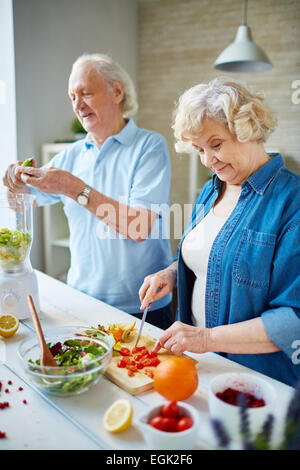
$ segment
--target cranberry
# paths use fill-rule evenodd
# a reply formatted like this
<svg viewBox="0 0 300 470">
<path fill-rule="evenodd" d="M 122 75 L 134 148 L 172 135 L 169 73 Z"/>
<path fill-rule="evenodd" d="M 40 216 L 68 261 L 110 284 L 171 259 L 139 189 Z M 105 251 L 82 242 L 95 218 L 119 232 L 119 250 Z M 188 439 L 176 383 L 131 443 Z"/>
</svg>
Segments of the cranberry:
<svg viewBox="0 0 300 470">
<path fill-rule="evenodd" d="M 23 391 L 23 388 L 21 387 L 18 388 L 19 391 Z"/>
<path fill-rule="evenodd" d="M 25 400 L 23 400 L 23 404 L 27 404 L 27 401 Z"/>
<path fill-rule="evenodd" d="M 12 385 L 12 381 L 10 379 L 8 382 L 8 385 Z"/>
<path fill-rule="evenodd" d="M 0 439 L 6 438 L 7 437 L 5 432 L 0 431 Z"/>
<path fill-rule="evenodd" d="M 260 407 L 265 406 L 265 402 L 263 399 L 259 399 L 257 398 L 253 395 L 249 393 L 244 393 L 237 390 L 230 388 L 228 388 L 222 392 L 220 392 L 216 393 L 216 396 L 223 401 L 227 403 L 236 406 L 240 405 L 239 404 L 239 398 L 243 395 L 246 399 L 247 407 L 250 408 L 256 408 Z"/>
<path fill-rule="evenodd" d="M 9 403 L 7 402 L 0 402 L 0 409 L 4 409 L 8 407 L 9 407 Z"/>
<path fill-rule="evenodd" d="M 9 393 L 9 389 L 5 389 L 5 393 Z"/>
</svg>

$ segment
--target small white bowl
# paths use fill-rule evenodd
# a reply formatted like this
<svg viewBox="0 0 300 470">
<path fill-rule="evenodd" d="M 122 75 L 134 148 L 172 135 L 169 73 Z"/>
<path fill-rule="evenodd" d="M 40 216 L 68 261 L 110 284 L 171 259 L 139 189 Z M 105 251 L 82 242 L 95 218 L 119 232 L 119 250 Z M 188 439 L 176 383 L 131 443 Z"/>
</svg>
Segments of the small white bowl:
<svg viewBox="0 0 300 470">
<path fill-rule="evenodd" d="M 216 393 L 225 391 L 228 387 L 246 393 L 251 393 L 257 398 L 262 398 L 265 402 L 265 406 L 254 408 L 247 408 L 248 415 L 249 429 L 250 434 L 254 435 L 260 432 L 263 424 L 268 415 L 272 413 L 276 394 L 273 386 L 261 377 L 245 373 L 228 373 L 219 375 L 212 380 L 209 385 L 209 407 L 211 418 L 220 420 L 233 440 L 240 441 L 241 437 L 240 432 L 240 407 L 226 403 L 216 396 Z"/>
<path fill-rule="evenodd" d="M 192 450 L 194 447 L 198 439 L 199 423 L 199 413 L 195 408 L 182 402 L 178 402 L 180 416 L 189 416 L 193 421 L 192 427 L 184 431 L 178 432 L 167 432 L 158 430 L 149 424 L 149 421 L 156 416 L 159 416 L 162 406 L 168 402 L 165 402 L 152 408 L 137 418 L 137 422 L 147 443 L 149 448 L 153 450 Z"/>
</svg>

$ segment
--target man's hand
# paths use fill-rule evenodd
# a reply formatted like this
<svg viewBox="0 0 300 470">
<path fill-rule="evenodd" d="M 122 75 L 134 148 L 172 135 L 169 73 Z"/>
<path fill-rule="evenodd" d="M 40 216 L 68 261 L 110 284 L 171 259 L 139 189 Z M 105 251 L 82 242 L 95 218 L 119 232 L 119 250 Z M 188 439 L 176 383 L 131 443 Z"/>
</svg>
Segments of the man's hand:
<svg viewBox="0 0 300 470">
<path fill-rule="evenodd" d="M 171 325 L 159 338 L 153 349 L 154 352 L 158 352 L 162 347 L 177 355 L 181 355 L 186 351 L 197 353 L 203 353 L 208 352 L 210 330 L 206 328 L 201 328 L 185 324 L 178 321 Z"/>
<path fill-rule="evenodd" d="M 64 170 L 58 169 L 54 167 L 45 168 L 41 168 L 25 167 L 18 167 L 17 173 L 19 177 L 23 183 L 32 185 L 41 191 L 46 193 L 55 194 L 62 194 L 68 196 L 71 191 L 73 179 L 76 178 L 70 173 Z"/>
<path fill-rule="evenodd" d="M 3 183 L 10 191 L 15 193 L 18 192 L 22 192 L 26 191 L 26 183 L 23 182 L 21 178 L 20 168 L 22 168 L 22 163 L 23 162 L 19 161 L 16 163 L 10 164 L 7 169 L 3 178 Z"/>
</svg>

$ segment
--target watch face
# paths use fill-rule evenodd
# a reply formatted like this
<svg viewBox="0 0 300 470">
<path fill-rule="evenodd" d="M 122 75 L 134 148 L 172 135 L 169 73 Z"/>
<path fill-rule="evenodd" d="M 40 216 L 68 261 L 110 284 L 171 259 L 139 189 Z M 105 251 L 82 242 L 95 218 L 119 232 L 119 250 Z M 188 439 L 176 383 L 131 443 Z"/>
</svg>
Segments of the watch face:
<svg viewBox="0 0 300 470">
<path fill-rule="evenodd" d="M 85 206 L 87 204 L 88 200 L 88 198 L 87 197 L 83 195 L 79 195 L 77 199 L 78 204 L 81 204 L 79 205 Z"/>
</svg>

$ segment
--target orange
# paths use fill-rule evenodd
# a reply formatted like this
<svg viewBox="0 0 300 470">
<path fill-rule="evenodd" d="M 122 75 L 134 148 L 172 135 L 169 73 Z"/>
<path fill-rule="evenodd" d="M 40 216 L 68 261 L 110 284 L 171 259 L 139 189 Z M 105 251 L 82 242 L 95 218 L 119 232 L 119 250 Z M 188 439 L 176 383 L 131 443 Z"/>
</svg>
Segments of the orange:
<svg viewBox="0 0 300 470">
<path fill-rule="evenodd" d="M 196 391 L 198 384 L 198 378 L 197 369 L 194 363 L 189 358 L 181 357 L 173 357 L 162 361 L 156 368 L 154 374 L 154 387 L 157 392 L 170 401 L 182 401 L 187 399 Z"/>
</svg>

